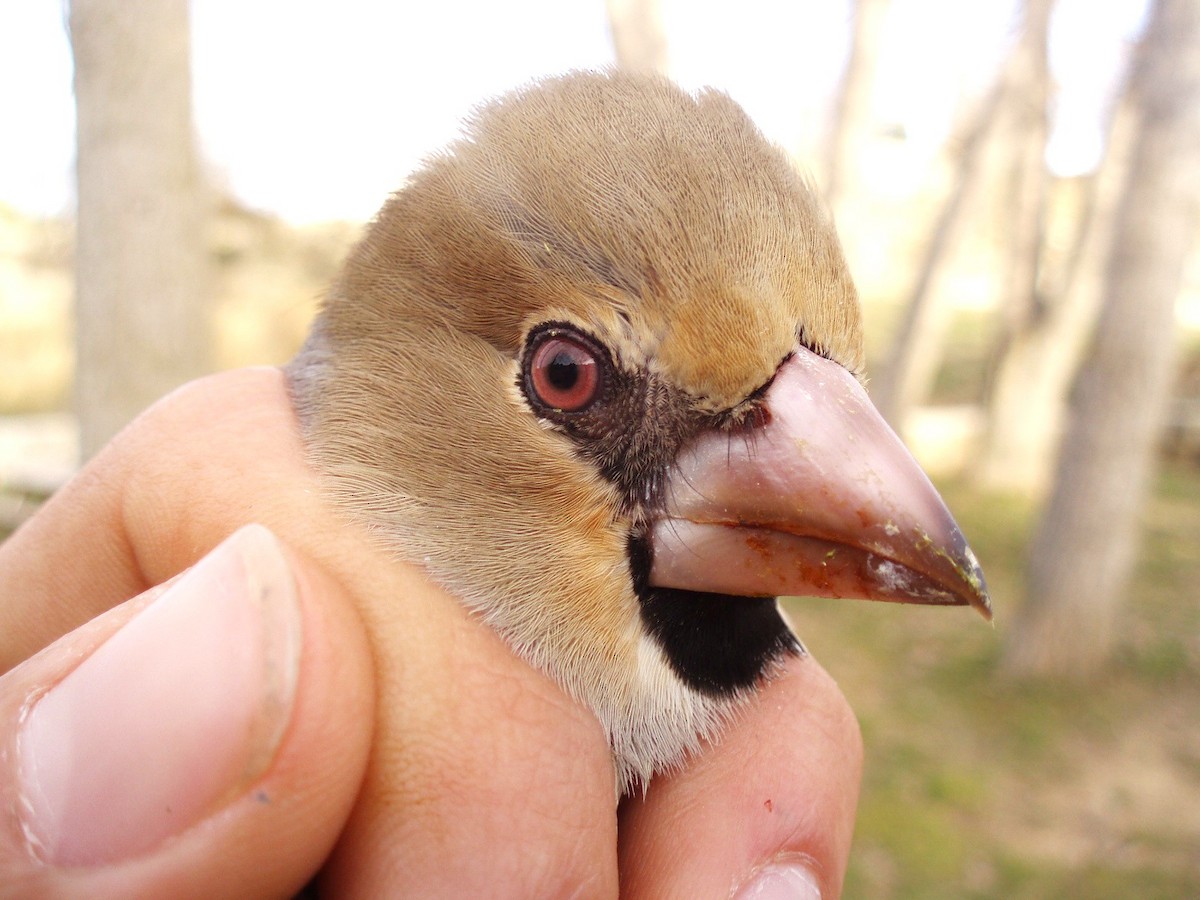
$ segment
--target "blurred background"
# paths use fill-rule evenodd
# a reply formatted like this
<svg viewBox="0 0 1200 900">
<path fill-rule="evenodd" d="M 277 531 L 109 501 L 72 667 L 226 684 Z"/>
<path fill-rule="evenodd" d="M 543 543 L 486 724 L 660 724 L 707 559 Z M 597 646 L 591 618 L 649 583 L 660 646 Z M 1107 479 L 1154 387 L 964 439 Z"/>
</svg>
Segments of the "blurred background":
<svg viewBox="0 0 1200 900">
<path fill-rule="evenodd" d="M 994 630 L 961 612 L 798 600 L 790 606 L 800 634 L 844 688 L 862 721 L 867 747 L 866 778 L 846 897 L 1200 897 L 1200 230 L 1200 0 L 819 0 L 725 4 L 671 0 L 409 4 L 259 0 L 9 0 L 0 10 L 0 536 L 11 530 L 138 410 L 179 383 L 215 368 L 285 361 L 300 343 L 322 292 L 365 221 L 421 158 L 449 140 L 474 103 L 543 74 L 616 64 L 664 71 L 691 89 L 710 84 L 728 91 L 816 179 L 834 212 L 866 309 L 872 396 L 944 491 L 987 571 L 997 611 Z"/>
</svg>

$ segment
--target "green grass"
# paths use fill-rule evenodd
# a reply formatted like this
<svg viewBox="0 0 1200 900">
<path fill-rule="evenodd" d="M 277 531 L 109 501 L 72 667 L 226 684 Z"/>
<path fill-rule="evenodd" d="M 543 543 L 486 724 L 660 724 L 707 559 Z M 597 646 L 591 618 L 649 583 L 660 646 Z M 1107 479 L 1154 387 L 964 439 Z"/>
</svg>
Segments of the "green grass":
<svg viewBox="0 0 1200 900">
<path fill-rule="evenodd" d="M 1114 663 L 1096 677 L 1078 684 L 1012 683 L 999 673 L 1005 632 L 1021 601 L 1026 543 L 1036 517 L 1032 505 L 1020 498 L 983 496 L 962 485 L 946 485 L 944 493 L 984 565 L 998 610 L 994 630 L 965 611 L 812 600 L 793 601 L 792 616 L 808 646 L 838 680 L 862 722 L 867 758 L 857 831 L 845 893 L 846 898 L 1200 897 L 1200 737 L 1200 471 L 1176 466 L 1165 470 L 1146 512 L 1141 560 L 1124 611 Z"/>
</svg>

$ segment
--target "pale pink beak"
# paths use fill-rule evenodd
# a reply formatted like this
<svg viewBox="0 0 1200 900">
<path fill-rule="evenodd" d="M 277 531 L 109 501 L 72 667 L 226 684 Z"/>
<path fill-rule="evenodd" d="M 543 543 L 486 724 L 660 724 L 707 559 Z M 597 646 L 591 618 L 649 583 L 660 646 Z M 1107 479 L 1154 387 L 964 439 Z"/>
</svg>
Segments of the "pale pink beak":
<svg viewBox="0 0 1200 900">
<path fill-rule="evenodd" d="M 982 572 L 955 521 L 927 477 L 871 403 L 864 389 L 845 368 L 801 347 L 781 367 L 763 399 L 770 420 L 760 428 L 738 433 L 707 432 L 683 450 L 668 478 L 666 513 L 652 528 L 653 562 L 649 582 L 661 587 L 746 596 L 799 595 L 945 605 L 971 605 L 990 620 L 991 608 Z"/>
</svg>

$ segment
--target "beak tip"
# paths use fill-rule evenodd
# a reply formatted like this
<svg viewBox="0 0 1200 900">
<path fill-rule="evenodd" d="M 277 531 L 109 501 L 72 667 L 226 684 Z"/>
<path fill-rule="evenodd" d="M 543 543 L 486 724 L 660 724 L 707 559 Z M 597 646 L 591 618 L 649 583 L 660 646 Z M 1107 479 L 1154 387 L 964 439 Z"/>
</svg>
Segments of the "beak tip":
<svg viewBox="0 0 1200 900">
<path fill-rule="evenodd" d="M 989 595 L 984 591 L 972 605 L 984 619 L 988 623 L 995 627 L 994 614 Z"/>
<path fill-rule="evenodd" d="M 955 525 L 957 541 L 961 552 L 953 554 L 953 563 L 966 588 L 962 595 L 965 604 L 974 608 L 989 623 L 993 623 L 993 611 L 989 592 L 982 569 L 975 554 L 962 538 Z"/>
<path fill-rule="evenodd" d="M 964 594 L 964 604 L 972 607 L 989 623 L 994 624 L 994 615 L 990 595 L 978 569 L 976 574 L 980 574 L 980 578 L 971 580 L 969 591 Z"/>
<path fill-rule="evenodd" d="M 994 624 L 993 609 L 989 592 L 981 571 L 977 565 L 967 578 L 969 589 L 965 596 L 967 604 L 973 608 L 983 617 L 986 622 Z"/>
</svg>

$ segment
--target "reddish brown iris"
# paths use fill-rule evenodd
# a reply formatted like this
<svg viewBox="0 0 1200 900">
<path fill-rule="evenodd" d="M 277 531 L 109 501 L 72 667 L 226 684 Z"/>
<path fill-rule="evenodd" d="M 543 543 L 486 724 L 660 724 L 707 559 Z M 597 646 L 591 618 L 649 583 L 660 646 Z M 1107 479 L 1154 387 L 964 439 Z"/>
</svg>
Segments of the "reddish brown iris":
<svg viewBox="0 0 1200 900">
<path fill-rule="evenodd" d="M 567 336 L 556 335 L 545 340 L 535 349 L 529 374 L 531 385 L 539 400 L 547 406 L 564 411 L 571 412 L 583 409 L 596 399 L 600 384 L 600 376 L 596 358 L 592 350 L 582 343 Z"/>
</svg>

